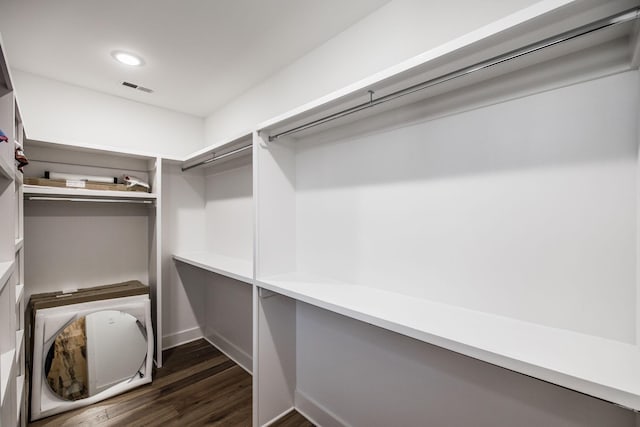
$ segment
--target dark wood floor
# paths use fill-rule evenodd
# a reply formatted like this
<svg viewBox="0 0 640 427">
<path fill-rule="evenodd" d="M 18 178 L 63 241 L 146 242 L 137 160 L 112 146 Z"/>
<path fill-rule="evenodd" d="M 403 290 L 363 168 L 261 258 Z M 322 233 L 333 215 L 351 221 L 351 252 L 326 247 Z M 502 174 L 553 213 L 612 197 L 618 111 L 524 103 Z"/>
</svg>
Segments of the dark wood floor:
<svg viewBox="0 0 640 427">
<path fill-rule="evenodd" d="M 28 425 L 32 426 L 200 426 L 205 425 L 228 426 L 251 426 L 252 408 L 252 380 L 249 374 L 204 340 L 199 340 L 172 349 L 166 350 L 163 354 L 164 366 L 154 371 L 154 378 L 152 383 L 90 406 L 40 420 Z M 294 412 L 273 425 L 277 427 L 314 427 L 311 423 L 299 414 Z"/>
</svg>

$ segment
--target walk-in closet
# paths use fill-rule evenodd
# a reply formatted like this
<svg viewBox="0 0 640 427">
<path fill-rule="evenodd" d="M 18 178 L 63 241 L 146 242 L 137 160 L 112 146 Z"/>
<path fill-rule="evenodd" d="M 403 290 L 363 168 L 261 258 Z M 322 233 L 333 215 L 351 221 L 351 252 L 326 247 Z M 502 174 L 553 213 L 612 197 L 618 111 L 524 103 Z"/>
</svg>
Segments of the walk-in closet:
<svg viewBox="0 0 640 427">
<path fill-rule="evenodd" d="M 412 0 L 298 1 L 182 2 L 180 6 L 144 0 L 134 3 L 34 2 L 0 2 L 0 163 L 0 239 L 0 427 L 71 425 L 189 425 L 304 427 L 468 426 L 637 427 L 640 423 L 640 292 L 639 283 L 640 115 L 640 1 L 548 0 L 425 2 Z"/>
</svg>

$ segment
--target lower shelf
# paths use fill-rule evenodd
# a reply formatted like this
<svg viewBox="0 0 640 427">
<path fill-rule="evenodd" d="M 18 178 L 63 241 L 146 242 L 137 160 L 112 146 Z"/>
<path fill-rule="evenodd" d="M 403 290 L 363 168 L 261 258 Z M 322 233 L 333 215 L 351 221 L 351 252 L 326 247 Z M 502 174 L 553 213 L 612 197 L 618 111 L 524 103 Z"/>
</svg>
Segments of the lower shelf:
<svg viewBox="0 0 640 427">
<path fill-rule="evenodd" d="M 244 259 L 229 257 L 210 252 L 187 252 L 172 255 L 174 259 L 194 266 L 199 268 L 219 274 L 247 283 L 252 284 L 253 268 L 252 262 Z"/>
<path fill-rule="evenodd" d="M 499 366 L 615 403 L 636 410 L 640 408 L 640 349 L 634 345 L 490 314 L 363 286 L 339 282 L 297 273 L 292 273 L 258 280 L 256 286 L 334 312 Z"/>
</svg>

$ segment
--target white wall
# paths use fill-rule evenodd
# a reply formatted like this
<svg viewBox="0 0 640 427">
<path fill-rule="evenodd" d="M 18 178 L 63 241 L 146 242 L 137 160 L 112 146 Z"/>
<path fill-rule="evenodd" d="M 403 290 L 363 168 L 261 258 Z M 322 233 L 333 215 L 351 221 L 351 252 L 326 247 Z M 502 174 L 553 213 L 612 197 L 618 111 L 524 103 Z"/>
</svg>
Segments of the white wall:
<svg viewBox="0 0 640 427">
<path fill-rule="evenodd" d="M 133 205 L 113 206 L 106 204 L 77 203 L 72 206 L 65 202 L 27 201 L 25 205 L 24 232 L 26 302 L 31 294 L 89 287 L 134 280 L 147 284 L 149 279 L 148 270 L 148 213 L 146 207 Z"/>
<path fill-rule="evenodd" d="M 205 207 L 203 195 L 205 190 L 205 182 L 201 169 L 186 173 L 182 173 L 178 164 L 166 162 L 163 164 L 162 191 L 163 222 L 162 226 L 163 240 L 162 261 L 163 281 L 163 308 L 162 312 L 163 330 L 163 347 L 168 347 L 203 336 L 199 326 L 204 324 L 205 284 L 206 276 L 204 271 L 173 261 L 172 254 L 181 250 L 199 251 L 205 249 Z"/>
<path fill-rule="evenodd" d="M 482 3 L 481 8 L 475 0 L 461 0 L 453 2 L 441 2 L 418 0 L 394 0 L 250 90 L 226 106 L 210 115 L 206 120 L 205 137 L 208 145 L 215 144 L 239 134 L 264 121 L 341 88 L 496 20 L 537 2 L 533 0 L 497 0 Z"/>
<path fill-rule="evenodd" d="M 163 166 L 163 275 L 163 342 L 166 347 L 204 336 L 244 366 L 247 370 L 251 369 L 252 339 L 252 287 L 246 284 L 172 260 L 172 254 L 178 252 L 212 251 L 221 255 L 251 260 L 253 251 L 252 166 L 247 164 L 229 169 L 195 169 L 184 174 L 177 163 L 166 162 Z"/>
<path fill-rule="evenodd" d="M 122 150 L 146 153 L 171 158 L 180 158 L 202 147 L 204 142 L 203 119 L 193 116 L 128 100 L 45 78 L 18 70 L 12 70 L 15 87 L 27 135 L 30 139 L 74 145 L 83 145 L 109 147 Z"/>
<path fill-rule="evenodd" d="M 223 167 L 206 169 L 205 197 L 206 201 L 206 249 L 220 255 L 251 261 L 253 256 L 253 181 L 252 165 L 246 163 L 241 166 L 227 169 Z M 251 372 L 252 348 L 252 287 L 248 284 L 213 273 L 208 273 L 207 278 L 205 321 L 205 336 L 215 345 L 229 355 L 247 370 Z"/>
<path fill-rule="evenodd" d="M 252 261 L 253 253 L 253 229 L 252 166 L 251 164 L 217 173 L 212 173 L 206 176 L 206 239 L 207 250 L 222 255 Z"/>
<path fill-rule="evenodd" d="M 636 278 L 637 114 L 638 108 L 637 71 L 623 73 L 405 127 L 333 141 L 298 140 L 296 171 L 297 208 L 296 225 L 298 270 L 351 283 L 355 283 L 552 326 L 633 343 L 636 335 Z"/>
</svg>

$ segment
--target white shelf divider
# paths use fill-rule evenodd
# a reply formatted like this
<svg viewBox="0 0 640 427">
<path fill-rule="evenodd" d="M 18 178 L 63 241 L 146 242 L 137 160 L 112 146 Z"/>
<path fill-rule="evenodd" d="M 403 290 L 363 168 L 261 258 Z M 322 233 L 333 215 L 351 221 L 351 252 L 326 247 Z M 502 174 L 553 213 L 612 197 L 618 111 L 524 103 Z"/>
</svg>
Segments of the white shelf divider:
<svg viewBox="0 0 640 427">
<path fill-rule="evenodd" d="M 17 409 L 16 413 L 18 414 L 18 418 L 21 414 L 21 409 L 23 404 L 24 396 L 25 375 L 21 375 L 17 377 L 16 376 L 16 381 Z"/>
<path fill-rule="evenodd" d="M 15 252 L 17 252 L 21 249 L 23 248 L 24 240 L 23 238 L 17 238 L 19 239 L 15 239 Z"/>
<path fill-rule="evenodd" d="M 9 382 L 12 377 L 12 372 L 15 362 L 15 349 L 2 353 L 0 356 L 0 405 L 4 405 L 5 399 L 7 393 Z"/>
<path fill-rule="evenodd" d="M 20 303 L 24 295 L 24 284 L 21 283 L 21 284 L 16 285 L 16 305 L 17 307 Z"/>
<path fill-rule="evenodd" d="M 472 357 L 636 410 L 640 410 L 640 350 L 634 345 L 590 335 L 545 326 L 372 288 L 323 279 L 298 273 L 291 273 L 256 281 L 256 285 L 303 302 Z"/>
<path fill-rule="evenodd" d="M 253 284 L 253 266 L 251 261 L 238 258 L 229 257 L 210 252 L 186 252 L 172 255 L 174 259 L 187 264 L 212 272 L 244 282 L 249 284 Z"/>
<path fill-rule="evenodd" d="M 85 198 L 106 199 L 129 200 L 153 200 L 157 199 L 157 195 L 153 193 L 130 191 L 96 190 L 83 189 L 77 188 L 67 188 L 49 187 L 33 185 L 24 185 L 24 195 L 26 199 L 29 196 L 42 196 L 66 198 Z"/>
<path fill-rule="evenodd" d="M 0 263 L 0 291 L 3 291 L 2 290 L 7 283 L 10 277 L 13 272 L 15 264 L 15 261 L 10 261 L 8 262 L 4 262 Z"/>
<path fill-rule="evenodd" d="M 16 362 L 17 364 L 19 362 L 21 353 L 24 346 L 24 329 L 23 329 L 16 331 L 16 347 L 15 352 L 16 352 L 15 356 Z"/>
</svg>

